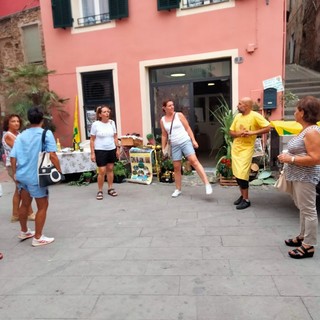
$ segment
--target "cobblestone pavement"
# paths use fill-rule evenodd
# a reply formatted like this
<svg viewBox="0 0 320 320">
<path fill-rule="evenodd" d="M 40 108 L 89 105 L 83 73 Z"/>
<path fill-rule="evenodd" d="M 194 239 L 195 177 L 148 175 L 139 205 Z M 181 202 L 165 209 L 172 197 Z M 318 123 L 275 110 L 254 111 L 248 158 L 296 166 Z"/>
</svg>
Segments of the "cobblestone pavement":
<svg viewBox="0 0 320 320">
<path fill-rule="evenodd" d="M 316 253 L 313 259 L 295 260 L 289 258 L 283 240 L 297 234 L 299 227 L 298 212 L 289 196 L 278 193 L 272 186 L 252 187 L 250 192 L 252 205 L 249 209 L 237 211 L 232 203 L 238 196 L 238 187 L 221 187 L 218 183 L 213 183 L 213 194 L 206 197 L 204 187 L 196 177 L 184 177 L 182 195 L 175 199 L 170 197 L 175 185 L 155 181 L 150 185 L 124 183 L 115 185 L 119 197 L 109 197 L 106 191 L 103 201 L 96 201 L 97 184 L 79 187 L 63 184 L 50 187 L 50 202 L 44 234 L 55 237 L 55 242 L 47 246 L 33 248 L 30 240 L 19 241 L 18 237 L 19 223 L 10 223 L 11 201 L 14 185 L 1 171 L 4 194 L 0 201 L 0 250 L 5 256 L 0 262 L 0 319 L 34 319 L 173 320 L 275 320 L 320 320 L 320 253 Z"/>
</svg>

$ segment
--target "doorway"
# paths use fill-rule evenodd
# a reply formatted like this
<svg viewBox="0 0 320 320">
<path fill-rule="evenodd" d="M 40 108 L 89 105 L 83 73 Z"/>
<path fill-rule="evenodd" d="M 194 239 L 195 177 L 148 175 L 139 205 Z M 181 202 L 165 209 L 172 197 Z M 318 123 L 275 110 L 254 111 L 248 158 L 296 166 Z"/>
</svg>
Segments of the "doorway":
<svg viewBox="0 0 320 320">
<path fill-rule="evenodd" d="M 176 111 L 181 112 L 186 116 L 199 144 L 198 154 L 203 154 L 204 157 L 209 157 L 214 158 L 216 150 L 223 144 L 222 134 L 219 135 L 219 125 L 214 116 L 214 112 L 221 105 L 220 101 L 223 97 L 230 106 L 231 100 L 231 59 L 224 59 L 205 62 L 182 65 L 176 65 L 150 69 L 150 99 L 152 123 L 153 132 L 158 140 L 161 139 L 160 119 L 163 115 L 162 108 L 162 101 L 170 99 L 174 102 Z"/>
</svg>

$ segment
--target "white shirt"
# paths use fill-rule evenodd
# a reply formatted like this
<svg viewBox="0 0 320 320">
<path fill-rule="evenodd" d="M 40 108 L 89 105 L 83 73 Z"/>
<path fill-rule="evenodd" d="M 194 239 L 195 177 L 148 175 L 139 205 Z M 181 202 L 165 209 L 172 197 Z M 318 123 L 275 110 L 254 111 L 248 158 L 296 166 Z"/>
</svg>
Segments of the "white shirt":
<svg viewBox="0 0 320 320">
<path fill-rule="evenodd" d="M 102 122 L 99 120 L 97 121 L 96 121 L 92 124 L 90 134 L 96 137 L 94 143 L 94 149 L 97 150 L 112 150 L 116 148 L 114 141 L 114 135 L 117 133 L 115 123 L 113 120 L 110 120 L 106 123 Z"/>
</svg>

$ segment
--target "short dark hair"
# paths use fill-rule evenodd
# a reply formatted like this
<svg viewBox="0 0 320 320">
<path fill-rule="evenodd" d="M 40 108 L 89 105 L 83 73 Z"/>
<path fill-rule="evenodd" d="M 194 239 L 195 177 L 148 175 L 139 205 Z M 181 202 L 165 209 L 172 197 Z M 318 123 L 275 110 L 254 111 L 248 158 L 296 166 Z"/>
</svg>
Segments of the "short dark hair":
<svg viewBox="0 0 320 320">
<path fill-rule="evenodd" d="M 307 96 L 302 98 L 298 101 L 296 106 L 299 111 L 304 111 L 303 118 L 304 121 L 311 124 L 316 124 L 320 119 L 320 100 L 312 96 Z"/>
<path fill-rule="evenodd" d="M 35 107 L 31 107 L 28 111 L 27 116 L 30 123 L 31 124 L 40 124 L 41 122 L 44 118 L 43 108 L 40 106 L 33 106 Z"/>
<path fill-rule="evenodd" d="M 20 129 L 22 124 L 22 120 L 20 116 L 17 114 L 11 114 L 7 115 L 4 119 L 3 124 L 3 131 L 8 131 L 9 129 L 9 123 L 12 118 L 17 117 L 19 119 L 20 125 L 19 129 Z"/>
</svg>

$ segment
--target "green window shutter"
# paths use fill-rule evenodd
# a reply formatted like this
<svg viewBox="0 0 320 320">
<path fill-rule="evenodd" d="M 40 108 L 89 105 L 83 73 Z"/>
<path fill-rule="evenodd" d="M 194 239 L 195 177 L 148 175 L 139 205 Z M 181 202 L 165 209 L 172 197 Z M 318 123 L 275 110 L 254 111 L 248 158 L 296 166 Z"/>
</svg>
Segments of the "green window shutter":
<svg viewBox="0 0 320 320">
<path fill-rule="evenodd" d="M 109 4 L 110 18 L 111 20 L 124 18 L 127 17 L 128 17 L 128 0 L 109 0 Z"/>
<path fill-rule="evenodd" d="M 61 28 L 72 27 L 73 19 L 72 20 L 71 5 L 70 0 L 51 0 L 52 8 L 53 20 L 54 28 Z"/>
<path fill-rule="evenodd" d="M 163 10 L 168 10 L 172 9 L 179 8 L 180 4 L 180 0 L 157 0 L 158 2 L 158 11 Z"/>
</svg>

